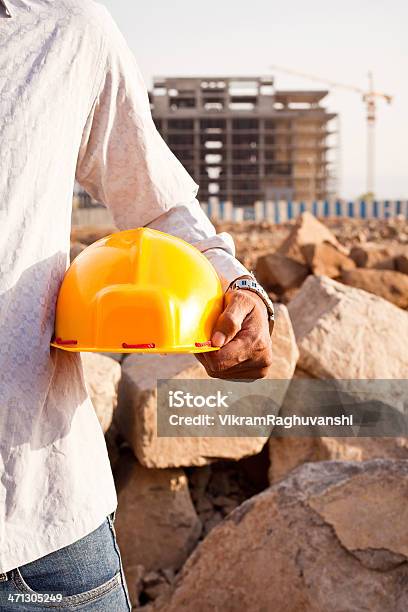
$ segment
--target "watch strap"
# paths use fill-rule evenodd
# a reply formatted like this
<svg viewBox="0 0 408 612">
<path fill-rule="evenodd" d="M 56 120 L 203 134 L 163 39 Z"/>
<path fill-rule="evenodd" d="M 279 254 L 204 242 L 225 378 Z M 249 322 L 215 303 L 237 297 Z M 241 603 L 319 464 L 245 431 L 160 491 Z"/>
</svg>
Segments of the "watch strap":
<svg viewBox="0 0 408 612">
<path fill-rule="evenodd" d="M 257 294 L 263 301 L 266 307 L 268 313 L 268 317 L 270 321 L 274 321 L 275 317 L 273 304 L 263 287 L 257 281 L 254 276 L 253 278 L 241 278 L 234 281 L 229 285 L 229 290 L 248 290 L 253 292 Z"/>
</svg>

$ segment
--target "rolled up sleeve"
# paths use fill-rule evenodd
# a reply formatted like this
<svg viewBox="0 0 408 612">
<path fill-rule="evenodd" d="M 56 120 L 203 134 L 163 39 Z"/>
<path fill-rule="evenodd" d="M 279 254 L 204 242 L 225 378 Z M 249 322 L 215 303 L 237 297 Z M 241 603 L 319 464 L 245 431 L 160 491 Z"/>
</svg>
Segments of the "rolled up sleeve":
<svg viewBox="0 0 408 612">
<path fill-rule="evenodd" d="M 103 52 L 97 81 L 96 94 L 82 134 L 76 169 L 76 179 L 90 195 L 107 206 L 111 212 L 116 226 L 120 229 L 148 226 L 182 238 L 202 251 L 215 267 L 225 287 L 234 279 L 249 272 L 235 259 L 234 243 L 230 235 L 223 233 L 217 234 L 214 227 L 202 210 L 196 198 L 198 186 L 171 151 L 158 132 L 153 122 L 146 86 L 135 59 L 124 38 L 107 10 L 101 7 L 103 17 Z"/>
</svg>

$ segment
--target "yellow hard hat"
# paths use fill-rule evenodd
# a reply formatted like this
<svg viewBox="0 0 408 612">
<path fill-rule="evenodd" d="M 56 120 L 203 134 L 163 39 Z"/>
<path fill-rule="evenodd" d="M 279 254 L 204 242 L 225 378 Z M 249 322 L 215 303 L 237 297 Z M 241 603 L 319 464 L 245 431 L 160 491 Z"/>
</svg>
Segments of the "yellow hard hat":
<svg viewBox="0 0 408 612">
<path fill-rule="evenodd" d="M 195 353 L 216 350 L 211 344 L 212 329 L 223 307 L 223 291 L 218 275 L 210 262 L 198 249 L 180 239 L 152 229 L 139 228 L 115 233 L 97 241 L 82 251 L 75 259 L 65 274 L 57 300 L 55 330 L 52 346 L 69 351 L 115 352 L 120 353 L 147 352 L 157 353 L 164 352 Z"/>
</svg>

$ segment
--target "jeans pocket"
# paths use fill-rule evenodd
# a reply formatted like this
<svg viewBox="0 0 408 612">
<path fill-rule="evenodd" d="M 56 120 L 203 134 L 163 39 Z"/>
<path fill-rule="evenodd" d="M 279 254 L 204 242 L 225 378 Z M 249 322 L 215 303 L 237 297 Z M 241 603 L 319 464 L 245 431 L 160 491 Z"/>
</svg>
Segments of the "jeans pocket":
<svg viewBox="0 0 408 612">
<path fill-rule="evenodd" d="M 98 528 L 83 538 L 70 545 L 28 564 L 16 568 L 12 573 L 12 579 L 18 592 L 26 594 L 24 601 L 32 603 L 37 609 L 60 608 L 74 609 L 89 602 L 97 601 L 116 589 L 121 593 L 122 604 L 114 608 L 121 611 L 130 609 L 126 601 L 127 593 L 123 578 L 123 570 L 119 553 L 113 531 L 112 517 L 108 516 Z M 37 596 L 43 596 L 40 600 Z"/>
<path fill-rule="evenodd" d="M 49 609 L 74 608 L 88 603 L 95 602 L 105 597 L 109 593 L 117 589 L 123 590 L 120 570 L 111 578 L 102 584 L 87 591 L 71 595 L 63 595 L 57 592 L 47 591 L 40 592 L 31 588 L 24 578 L 19 567 L 13 570 L 12 579 L 17 590 L 24 595 L 23 603 L 29 603 L 33 608 L 44 609 Z"/>
</svg>

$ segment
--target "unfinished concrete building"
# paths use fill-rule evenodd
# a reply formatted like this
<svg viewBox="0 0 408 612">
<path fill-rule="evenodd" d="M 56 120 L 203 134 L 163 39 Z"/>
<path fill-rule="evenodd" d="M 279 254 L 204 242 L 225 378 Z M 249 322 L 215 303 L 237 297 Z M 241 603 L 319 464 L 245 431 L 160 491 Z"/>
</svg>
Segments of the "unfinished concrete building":
<svg viewBox="0 0 408 612">
<path fill-rule="evenodd" d="M 199 199 L 204 202 L 214 198 L 220 201 L 229 201 L 238 206 L 248 206 L 259 200 L 321 200 L 336 194 L 333 179 L 333 160 L 330 155 L 331 143 L 329 136 L 335 132 L 328 123 L 337 116 L 320 105 L 328 91 L 288 91 L 276 90 L 272 78 L 241 77 L 173 78 L 155 78 L 150 98 L 153 116 L 158 129 L 169 146 L 200 186 Z"/>
</svg>

